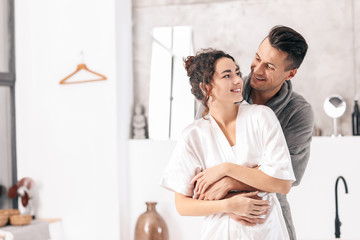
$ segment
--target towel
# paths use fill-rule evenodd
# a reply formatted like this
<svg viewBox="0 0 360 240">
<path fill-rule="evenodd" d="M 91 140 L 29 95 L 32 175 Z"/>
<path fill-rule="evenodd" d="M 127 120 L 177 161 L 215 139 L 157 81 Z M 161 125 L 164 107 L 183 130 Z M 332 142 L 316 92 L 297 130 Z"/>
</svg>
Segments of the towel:
<svg viewBox="0 0 360 240">
<path fill-rule="evenodd" d="M 12 233 L 0 230 L 0 240 L 13 240 L 14 238 Z"/>
</svg>

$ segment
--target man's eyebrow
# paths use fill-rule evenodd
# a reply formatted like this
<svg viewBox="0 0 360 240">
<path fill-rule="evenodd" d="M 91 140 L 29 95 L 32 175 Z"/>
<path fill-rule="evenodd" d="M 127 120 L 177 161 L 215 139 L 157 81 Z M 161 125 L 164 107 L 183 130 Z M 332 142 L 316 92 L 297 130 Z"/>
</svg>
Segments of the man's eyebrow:
<svg viewBox="0 0 360 240">
<path fill-rule="evenodd" d="M 270 62 L 266 62 L 266 64 L 274 66 L 276 68 L 278 67 L 274 64 Z M 258 53 L 256 53 L 256 56 L 261 59 Z"/>
</svg>

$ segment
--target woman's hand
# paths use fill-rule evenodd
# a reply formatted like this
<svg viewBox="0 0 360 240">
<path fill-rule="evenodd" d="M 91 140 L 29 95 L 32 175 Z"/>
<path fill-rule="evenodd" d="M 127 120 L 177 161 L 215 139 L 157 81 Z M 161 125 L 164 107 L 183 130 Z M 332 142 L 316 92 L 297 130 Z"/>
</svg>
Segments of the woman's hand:
<svg viewBox="0 0 360 240">
<path fill-rule="evenodd" d="M 269 202 L 270 201 L 257 199 L 257 195 L 258 191 L 254 192 L 238 194 L 228 199 L 227 207 L 227 211 L 237 215 L 242 216 L 248 218 L 258 218 L 263 215 L 268 213 L 267 212 L 271 207 Z"/>
<path fill-rule="evenodd" d="M 210 185 L 211 185 L 217 181 L 225 176 L 226 176 L 226 163 L 223 163 L 207 169 L 199 173 L 191 180 L 191 184 L 196 184 L 194 191 L 195 195 L 200 195 L 204 193 Z"/>
</svg>

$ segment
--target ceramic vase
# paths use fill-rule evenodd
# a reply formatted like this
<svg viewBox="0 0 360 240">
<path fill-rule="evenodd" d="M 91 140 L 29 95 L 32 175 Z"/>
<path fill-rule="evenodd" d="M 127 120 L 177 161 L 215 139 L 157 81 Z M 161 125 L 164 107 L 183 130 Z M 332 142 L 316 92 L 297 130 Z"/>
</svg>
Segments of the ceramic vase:
<svg viewBox="0 0 360 240">
<path fill-rule="evenodd" d="M 168 234 L 168 230 L 166 224 L 164 220 L 158 213 L 156 210 L 156 202 L 146 202 L 147 207 L 147 211 L 140 215 L 137 221 L 135 229 L 135 240 L 167 240 L 169 239 Z"/>
</svg>

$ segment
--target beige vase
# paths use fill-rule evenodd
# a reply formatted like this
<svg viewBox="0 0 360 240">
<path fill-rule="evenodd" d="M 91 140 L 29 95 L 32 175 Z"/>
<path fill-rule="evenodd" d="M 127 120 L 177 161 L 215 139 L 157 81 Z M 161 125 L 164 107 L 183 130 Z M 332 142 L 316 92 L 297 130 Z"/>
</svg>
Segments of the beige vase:
<svg viewBox="0 0 360 240">
<path fill-rule="evenodd" d="M 156 210 L 156 202 L 146 202 L 147 207 L 147 211 L 140 215 L 137 221 L 135 229 L 135 240 L 167 240 L 169 239 L 168 234 L 168 230 L 165 222 L 161 216 L 160 216 Z"/>
</svg>

